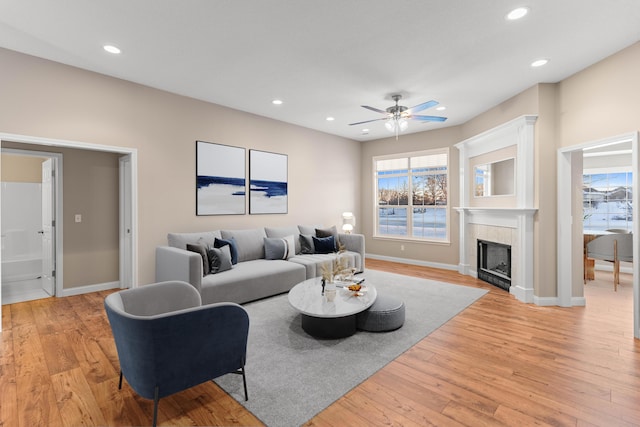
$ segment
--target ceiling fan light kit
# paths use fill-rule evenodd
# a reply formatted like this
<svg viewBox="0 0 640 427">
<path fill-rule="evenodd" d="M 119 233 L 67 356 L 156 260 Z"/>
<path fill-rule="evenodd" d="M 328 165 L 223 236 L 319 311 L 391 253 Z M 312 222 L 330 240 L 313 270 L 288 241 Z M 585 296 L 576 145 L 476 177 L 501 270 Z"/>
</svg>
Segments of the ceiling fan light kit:
<svg viewBox="0 0 640 427">
<path fill-rule="evenodd" d="M 400 94 L 396 94 L 391 97 L 395 101 L 395 105 L 389 107 L 385 110 L 381 110 L 377 108 L 364 105 L 362 107 L 385 115 L 384 118 L 369 120 L 349 124 L 352 126 L 377 121 L 385 120 L 385 128 L 391 132 L 395 132 L 397 141 L 399 133 L 405 131 L 408 127 L 408 120 L 416 120 L 426 122 L 431 121 L 442 122 L 446 120 L 446 117 L 434 116 L 415 115 L 414 113 L 433 107 L 439 104 L 438 102 L 433 100 L 422 103 L 410 108 L 400 105 L 399 102 L 402 97 Z"/>
</svg>

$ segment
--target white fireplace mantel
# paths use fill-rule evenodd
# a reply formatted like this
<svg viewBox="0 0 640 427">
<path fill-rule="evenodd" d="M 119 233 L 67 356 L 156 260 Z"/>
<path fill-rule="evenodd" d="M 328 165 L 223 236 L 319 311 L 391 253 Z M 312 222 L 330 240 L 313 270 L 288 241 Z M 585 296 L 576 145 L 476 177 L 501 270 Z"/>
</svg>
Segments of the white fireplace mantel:
<svg viewBox="0 0 640 427">
<path fill-rule="evenodd" d="M 518 300 L 529 303 L 534 303 L 534 279 L 533 275 L 534 237 L 533 224 L 537 209 L 534 205 L 534 171 L 535 145 L 534 130 L 537 115 L 525 115 L 454 145 L 459 149 L 460 171 L 460 195 L 461 207 L 455 208 L 460 214 L 460 254 L 459 273 L 477 277 L 475 260 L 470 259 L 475 251 L 477 235 L 479 229 L 486 233 L 501 235 L 507 230 L 513 253 L 517 254 L 517 264 L 512 275 L 510 291 Z M 486 207 L 470 206 L 473 193 L 471 177 L 474 173 L 470 165 L 471 158 L 514 145 L 516 146 L 515 170 L 515 207 L 510 206 Z"/>
<path fill-rule="evenodd" d="M 518 261 L 511 278 L 511 287 L 509 291 L 520 301 L 528 303 L 534 302 L 533 273 L 533 259 L 534 243 L 533 227 L 534 219 L 537 209 L 531 208 L 461 208 L 454 208 L 460 213 L 460 259 L 458 270 L 461 274 L 477 277 L 476 262 L 470 254 L 469 248 L 476 245 L 478 236 L 471 231 L 475 225 L 506 229 L 512 229 L 513 240 L 508 242 L 497 241 L 497 243 L 507 243 L 512 245 L 512 252 L 517 254 Z"/>
</svg>

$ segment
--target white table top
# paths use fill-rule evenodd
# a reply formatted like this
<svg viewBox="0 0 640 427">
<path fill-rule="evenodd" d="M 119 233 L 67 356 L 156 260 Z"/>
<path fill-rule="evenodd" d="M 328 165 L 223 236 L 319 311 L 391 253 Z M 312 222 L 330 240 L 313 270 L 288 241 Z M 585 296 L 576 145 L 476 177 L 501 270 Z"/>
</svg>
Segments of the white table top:
<svg viewBox="0 0 640 427">
<path fill-rule="evenodd" d="M 362 283 L 361 296 L 353 296 L 354 292 L 341 288 L 336 288 L 336 295 L 334 301 L 330 302 L 322 294 L 321 277 L 316 277 L 305 281 L 298 284 L 291 289 L 288 295 L 288 300 L 292 307 L 306 315 L 323 318 L 331 318 L 342 317 L 356 314 L 370 307 L 374 302 L 377 296 L 377 292 L 374 286 L 369 282 Z"/>
</svg>

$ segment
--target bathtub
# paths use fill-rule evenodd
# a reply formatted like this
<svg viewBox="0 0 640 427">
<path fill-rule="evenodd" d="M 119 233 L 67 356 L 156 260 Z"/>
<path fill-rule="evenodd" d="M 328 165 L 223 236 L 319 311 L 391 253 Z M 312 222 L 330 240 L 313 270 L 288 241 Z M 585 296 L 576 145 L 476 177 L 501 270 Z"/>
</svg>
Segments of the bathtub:
<svg viewBox="0 0 640 427">
<path fill-rule="evenodd" d="M 9 259 L 2 259 L 2 270 L 1 279 L 3 283 L 24 280 L 36 279 L 42 275 L 42 258 L 38 258 L 30 256 L 21 256 L 19 257 L 13 257 Z"/>
</svg>

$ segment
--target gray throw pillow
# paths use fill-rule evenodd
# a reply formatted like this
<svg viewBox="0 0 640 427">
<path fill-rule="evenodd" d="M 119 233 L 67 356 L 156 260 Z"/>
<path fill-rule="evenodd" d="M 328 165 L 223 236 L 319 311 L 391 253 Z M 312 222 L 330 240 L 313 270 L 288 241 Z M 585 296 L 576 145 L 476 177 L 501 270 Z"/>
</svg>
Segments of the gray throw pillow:
<svg viewBox="0 0 640 427">
<path fill-rule="evenodd" d="M 232 237 L 229 239 L 223 239 L 215 238 L 214 245 L 215 248 L 220 248 L 228 244 L 230 251 L 231 257 L 231 261 L 233 265 L 237 264 L 238 260 L 238 254 L 237 247 L 235 239 Z"/>
<path fill-rule="evenodd" d="M 335 239 L 338 235 L 337 227 L 335 225 L 331 227 L 325 229 L 321 229 L 315 228 L 315 233 L 316 237 L 321 237 L 319 238 L 325 237 L 334 236 Z"/>
<path fill-rule="evenodd" d="M 313 236 L 304 234 L 300 234 L 299 239 L 301 246 L 301 254 L 313 254 L 315 253 L 313 240 Z"/>
<path fill-rule="evenodd" d="M 210 264 L 208 256 L 207 249 L 204 245 L 198 244 L 191 244 L 187 243 L 185 248 L 189 251 L 199 253 L 202 259 L 203 269 L 203 276 L 204 276 L 210 273 Z"/>
<path fill-rule="evenodd" d="M 215 274 L 232 269 L 231 255 L 229 246 L 226 245 L 220 248 L 208 247 L 207 254 L 209 258 L 210 266 L 210 273 Z"/>
<path fill-rule="evenodd" d="M 264 238 L 265 252 L 265 259 L 270 260 L 286 260 L 295 254 L 295 245 L 292 235 L 281 238 Z"/>
</svg>

